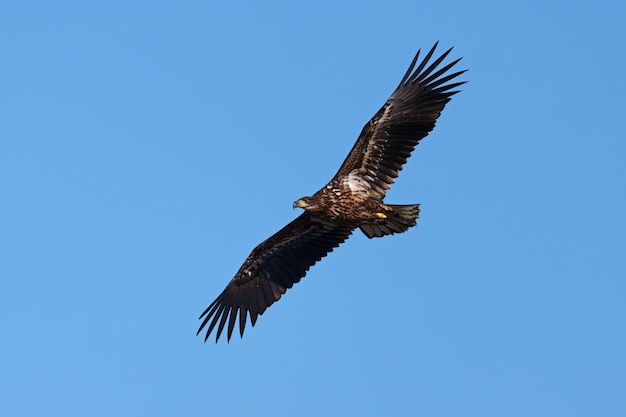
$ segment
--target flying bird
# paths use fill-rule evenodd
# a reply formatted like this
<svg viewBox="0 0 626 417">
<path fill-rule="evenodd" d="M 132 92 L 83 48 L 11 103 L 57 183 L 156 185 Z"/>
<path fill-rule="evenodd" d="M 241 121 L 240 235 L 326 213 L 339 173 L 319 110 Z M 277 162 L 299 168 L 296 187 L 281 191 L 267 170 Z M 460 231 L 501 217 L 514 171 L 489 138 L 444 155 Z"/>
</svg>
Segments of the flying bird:
<svg viewBox="0 0 626 417">
<path fill-rule="evenodd" d="M 205 342 L 217 325 L 216 343 L 226 327 L 229 342 L 238 320 L 239 334 L 243 337 L 248 314 L 253 327 L 260 315 L 306 274 L 309 268 L 346 240 L 357 227 L 370 239 L 403 232 L 415 225 L 419 214 L 419 204 L 401 205 L 384 203 L 383 199 L 417 144 L 431 131 L 445 106 L 458 91 L 453 89 L 465 83 L 456 79 L 466 70 L 449 73 L 461 58 L 442 66 L 452 47 L 431 62 L 437 46 L 437 42 L 418 64 L 420 50 L 415 56 L 399 85 L 382 107 L 364 127 L 356 143 L 331 181 L 313 195 L 296 200 L 292 207 L 305 209 L 297 218 L 255 248 L 223 291 L 200 316 L 202 322 L 197 334 L 207 327 Z"/>
</svg>

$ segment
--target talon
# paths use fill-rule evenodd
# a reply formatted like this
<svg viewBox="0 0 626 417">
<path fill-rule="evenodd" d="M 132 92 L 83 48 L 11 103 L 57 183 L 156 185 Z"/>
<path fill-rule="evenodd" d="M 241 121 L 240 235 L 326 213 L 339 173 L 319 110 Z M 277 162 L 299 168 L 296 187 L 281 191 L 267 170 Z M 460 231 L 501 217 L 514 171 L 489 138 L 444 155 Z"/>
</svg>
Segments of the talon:
<svg viewBox="0 0 626 417">
<path fill-rule="evenodd" d="M 387 215 L 383 213 L 376 213 L 377 217 L 380 219 L 386 219 L 387 217 Z"/>
</svg>

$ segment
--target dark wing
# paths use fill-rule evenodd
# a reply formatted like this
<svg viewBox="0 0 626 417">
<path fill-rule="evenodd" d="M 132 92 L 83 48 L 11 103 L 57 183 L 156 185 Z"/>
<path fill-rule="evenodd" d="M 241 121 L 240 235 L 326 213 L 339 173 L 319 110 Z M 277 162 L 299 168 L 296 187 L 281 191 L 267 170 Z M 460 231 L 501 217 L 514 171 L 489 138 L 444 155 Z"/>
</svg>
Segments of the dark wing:
<svg viewBox="0 0 626 417">
<path fill-rule="evenodd" d="M 237 314 L 239 314 L 239 330 L 242 337 L 248 312 L 253 326 L 259 316 L 305 275 L 308 269 L 347 239 L 352 231 L 351 227 L 334 224 L 328 224 L 315 221 L 305 212 L 274 235 L 257 246 L 248 257 L 235 276 L 223 291 L 199 317 L 203 320 L 198 331 L 198 335 L 209 324 L 205 339 L 206 341 L 217 324 L 216 342 L 217 342 L 228 320 L 227 337 L 229 342 L 234 328 Z"/>
<path fill-rule="evenodd" d="M 461 58 L 439 68 L 452 49 L 446 51 L 430 65 L 428 64 L 437 46 L 436 43 L 415 69 L 420 52 L 417 53 L 404 77 L 397 88 L 383 106 L 363 129 L 356 143 L 333 179 L 346 175 L 356 169 L 371 187 L 373 197 L 382 199 L 416 146 L 434 127 L 436 120 L 452 95 L 458 92 L 451 90 L 465 82 L 448 83 L 466 71 L 460 71 L 447 75 L 446 74 Z"/>
</svg>

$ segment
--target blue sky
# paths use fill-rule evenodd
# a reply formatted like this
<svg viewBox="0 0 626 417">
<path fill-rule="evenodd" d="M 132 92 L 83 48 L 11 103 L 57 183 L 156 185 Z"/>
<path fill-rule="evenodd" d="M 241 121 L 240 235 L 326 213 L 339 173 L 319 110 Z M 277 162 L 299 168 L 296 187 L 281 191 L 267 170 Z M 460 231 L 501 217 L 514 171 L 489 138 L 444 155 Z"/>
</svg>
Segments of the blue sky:
<svg viewBox="0 0 626 417">
<path fill-rule="evenodd" d="M 0 9 L 0 313 L 3 318 L 0 369 L 1 416 L 242 416 L 382 416 L 626 416 L 626 186 L 626 147 L 623 133 L 625 12 L 622 2 L 530 2 L 507 4 L 496 2 L 267 2 L 5 2 Z M 468 83 L 446 108 L 434 132 L 420 144 L 386 199 L 395 203 L 421 203 L 419 226 L 401 235 L 371 241 L 358 233 L 319 264 L 249 329 L 244 338 L 216 345 L 195 337 L 199 314 L 223 289 L 253 247 L 295 217 L 291 202 L 316 191 L 333 176 L 363 126 L 394 90 L 418 48 L 429 48 L 436 40 L 462 58 Z"/>
</svg>

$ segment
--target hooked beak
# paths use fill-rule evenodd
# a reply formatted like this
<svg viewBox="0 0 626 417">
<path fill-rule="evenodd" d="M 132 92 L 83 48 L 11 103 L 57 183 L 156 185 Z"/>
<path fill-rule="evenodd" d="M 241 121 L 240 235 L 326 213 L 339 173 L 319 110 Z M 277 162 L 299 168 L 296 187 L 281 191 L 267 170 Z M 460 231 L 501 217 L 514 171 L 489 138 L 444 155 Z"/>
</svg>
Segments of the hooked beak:
<svg viewBox="0 0 626 417">
<path fill-rule="evenodd" d="M 308 207 L 308 205 L 303 199 L 299 199 L 293 203 L 293 209 L 298 208 L 304 208 Z"/>
</svg>

